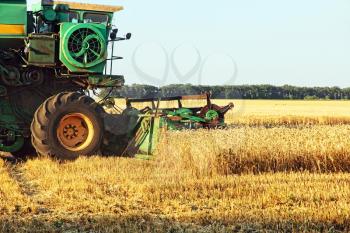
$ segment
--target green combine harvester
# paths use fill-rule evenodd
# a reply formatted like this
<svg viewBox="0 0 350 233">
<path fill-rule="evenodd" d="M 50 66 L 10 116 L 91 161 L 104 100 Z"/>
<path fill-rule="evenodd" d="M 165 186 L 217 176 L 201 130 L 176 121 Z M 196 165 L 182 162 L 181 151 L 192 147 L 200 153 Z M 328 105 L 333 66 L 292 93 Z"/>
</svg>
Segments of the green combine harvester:
<svg viewBox="0 0 350 233">
<path fill-rule="evenodd" d="M 107 114 L 103 106 L 115 104 L 107 97 L 98 103 L 89 96 L 90 90 L 105 88 L 121 88 L 124 84 L 124 76 L 112 74 L 114 60 L 123 59 L 114 55 L 114 42 L 131 39 L 130 32 L 123 37 L 118 37 L 118 29 L 112 27 L 112 19 L 115 13 L 123 9 L 122 7 L 48 0 L 44 0 L 32 6 L 32 11 L 28 11 L 26 0 L 0 0 L 0 151 L 7 152 L 18 157 L 34 154 L 48 155 L 63 160 L 75 159 L 80 155 L 105 154 L 126 155 L 130 156 L 142 152 L 150 155 L 154 149 L 160 133 L 160 129 L 178 130 L 180 129 L 215 128 L 224 126 L 224 114 L 234 106 L 232 104 L 220 107 L 211 103 L 209 94 L 158 99 L 126 99 L 126 109 L 116 114 Z M 183 99 L 206 99 L 207 103 L 204 107 L 186 108 L 181 104 Z M 178 108 L 164 109 L 159 108 L 161 101 L 178 101 Z M 136 109 L 131 105 L 137 102 L 149 102 L 150 106 L 143 109 Z M 110 46 L 112 51 L 107 54 Z"/>
</svg>

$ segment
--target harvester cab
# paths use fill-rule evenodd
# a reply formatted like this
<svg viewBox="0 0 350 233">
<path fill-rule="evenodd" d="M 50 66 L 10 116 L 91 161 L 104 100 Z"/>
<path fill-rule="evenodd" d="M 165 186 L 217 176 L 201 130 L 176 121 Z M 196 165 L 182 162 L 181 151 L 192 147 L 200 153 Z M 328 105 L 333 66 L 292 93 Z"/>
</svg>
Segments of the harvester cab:
<svg viewBox="0 0 350 233">
<path fill-rule="evenodd" d="M 112 21 L 114 13 L 124 9 L 120 6 L 111 6 L 48 0 L 44 0 L 32 6 L 32 11 L 27 11 L 26 0 L 0 0 L 0 55 L 4 55 L 0 61 L 0 69 L 3 81 L 12 86 L 20 86 L 24 84 L 29 84 L 31 80 L 21 77 L 21 68 L 36 67 L 51 69 L 56 77 L 69 78 L 84 88 L 93 87 L 119 87 L 123 85 L 125 79 L 120 75 L 112 75 L 112 61 L 122 58 L 112 54 L 108 57 L 108 47 L 111 43 L 114 48 L 114 42 L 131 38 L 130 32 L 124 37 L 117 37 L 118 30 L 112 27 Z M 35 76 L 38 80 L 43 76 L 41 71 L 36 71 Z M 110 73 L 106 69 L 106 61 L 110 61 Z M 16 62 L 17 68 L 12 64 L 11 59 Z M 30 71 L 28 76 L 26 71 L 24 77 L 31 76 Z"/>
<path fill-rule="evenodd" d="M 59 159 L 74 159 L 81 155 L 88 155 L 104 153 L 112 153 L 118 155 L 141 152 L 152 153 L 158 139 L 159 129 L 179 130 L 185 128 L 212 128 L 224 126 L 224 115 L 233 105 L 228 105 L 222 108 L 211 103 L 209 95 L 195 96 L 208 102 L 203 108 L 185 108 L 182 104 L 183 100 L 196 97 L 178 97 L 155 99 L 126 99 L 126 109 L 118 114 L 107 114 L 103 105 L 108 96 L 97 103 L 89 94 L 99 88 L 117 88 L 124 85 L 124 76 L 113 74 L 113 62 L 122 58 L 114 55 L 115 42 L 131 39 L 130 32 L 123 37 L 118 37 L 118 29 L 112 27 L 112 20 L 115 13 L 123 9 L 119 6 L 111 6 L 50 0 L 45 0 L 33 5 L 29 12 L 25 0 L 0 0 L 0 151 L 9 152 L 15 156 L 23 156 L 36 153 L 55 157 Z M 160 102 L 177 100 L 179 104 L 176 108 L 161 108 Z M 136 109 L 133 104 L 147 101 L 150 105 L 142 109 Z"/>
<path fill-rule="evenodd" d="M 120 86 L 123 81 L 123 76 L 118 76 L 112 75 L 112 70 L 113 62 L 110 63 L 110 71 L 107 76 L 106 62 L 122 58 L 117 57 L 112 54 L 108 57 L 107 48 L 110 43 L 114 48 L 114 42 L 121 40 L 130 39 L 131 35 L 129 32 L 125 38 L 117 37 L 118 30 L 112 27 L 112 21 L 114 13 L 124 9 L 120 6 L 111 6 L 68 2 L 48 0 L 44 0 L 40 3 L 33 5 L 32 10 L 28 15 L 32 15 L 33 24 L 32 33 L 29 37 L 26 44 L 26 50 L 28 53 L 28 63 L 32 65 L 38 65 L 42 64 L 56 66 L 58 62 L 62 64 L 62 68 L 61 75 L 70 76 L 88 75 L 88 84 L 101 87 L 107 87 Z M 58 60 L 56 53 L 58 50 Z"/>
</svg>

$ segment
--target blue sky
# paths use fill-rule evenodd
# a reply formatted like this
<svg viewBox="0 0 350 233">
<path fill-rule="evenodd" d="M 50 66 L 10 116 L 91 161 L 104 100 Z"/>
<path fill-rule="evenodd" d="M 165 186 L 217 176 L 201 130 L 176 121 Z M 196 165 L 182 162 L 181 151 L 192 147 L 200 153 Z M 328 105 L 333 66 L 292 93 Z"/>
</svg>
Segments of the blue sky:
<svg viewBox="0 0 350 233">
<path fill-rule="evenodd" d="M 333 86 L 350 87 L 350 1 L 344 0 L 221 0 L 214 1 L 184 0 L 169 1 L 155 0 L 142 1 L 91 0 L 83 2 L 119 5 L 123 5 L 126 9 L 116 15 L 115 23 L 122 35 L 128 32 L 133 32 L 133 37 L 130 41 L 118 43 L 118 55 L 124 56 L 125 60 L 117 62 L 113 73 L 124 74 L 128 83 L 143 83 L 157 85 L 172 83 L 217 84 L 270 84 L 279 85 L 288 84 L 302 86 Z"/>
</svg>

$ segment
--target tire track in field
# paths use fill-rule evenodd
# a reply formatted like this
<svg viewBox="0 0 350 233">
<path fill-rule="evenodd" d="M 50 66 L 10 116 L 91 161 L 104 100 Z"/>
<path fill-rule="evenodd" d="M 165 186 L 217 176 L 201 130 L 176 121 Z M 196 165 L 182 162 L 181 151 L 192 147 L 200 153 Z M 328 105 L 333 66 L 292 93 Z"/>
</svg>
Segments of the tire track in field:
<svg viewBox="0 0 350 233">
<path fill-rule="evenodd" d="M 7 171 L 11 179 L 13 179 L 18 185 L 20 189 L 22 195 L 26 197 L 31 202 L 36 206 L 34 214 L 48 214 L 52 212 L 44 203 L 44 202 L 37 198 L 40 193 L 38 190 L 37 186 L 33 184 L 28 180 L 20 169 L 21 166 L 24 161 L 23 160 L 19 160 L 12 158 L 8 158 L 7 161 Z"/>
<path fill-rule="evenodd" d="M 12 162 L 7 164 L 7 168 L 9 176 L 17 183 L 20 188 L 22 195 L 26 196 L 31 199 L 34 196 L 38 194 L 37 188 L 26 179 L 23 173 L 19 168 L 19 165 L 20 167 L 21 163 L 16 163 Z"/>
</svg>

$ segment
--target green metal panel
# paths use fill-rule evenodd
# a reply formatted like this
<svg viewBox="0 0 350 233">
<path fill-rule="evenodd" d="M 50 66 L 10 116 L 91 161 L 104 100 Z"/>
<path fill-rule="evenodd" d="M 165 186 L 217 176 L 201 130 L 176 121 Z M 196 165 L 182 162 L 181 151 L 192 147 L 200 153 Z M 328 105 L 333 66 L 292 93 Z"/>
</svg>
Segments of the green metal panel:
<svg viewBox="0 0 350 233">
<path fill-rule="evenodd" d="M 26 1 L 2 1 L 0 0 L 0 24 L 26 24 L 27 16 L 27 8 Z"/>
<path fill-rule="evenodd" d="M 8 42 L 3 40 L 5 38 L 22 38 L 26 35 L 27 23 L 27 6 L 25 0 L 17 0 L 9 1 L 11 0 L 3 1 L 5 0 L 0 0 L 0 39 L 2 45 Z M 19 43 L 15 44 L 18 45 Z"/>
<path fill-rule="evenodd" d="M 28 49 L 29 47 L 29 53 L 28 60 L 29 64 L 36 65 L 54 65 L 55 63 L 55 39 L 53 35 L 31 35 L 29 38 Z"/>
<path fill-rule="evenodd" d="M 139 152 L 143 154 L 151 155 L 154 151 L 156 147 L 158 142 L 161 124 L 161 118 L 157 117 L 156 118 L 151 116 L 145 116 L 142 120 L 142 121 L 139 128 L 136 133 L 136 134 L 141 136 L 136 139 L 136 145 L 138 145 Z"/>
<path fill-rule="evenodd" d="M 102 88 L 105 87 L 119 87 L 123 86 L 125 82 L 124 77 L 125 76 L 117 75 L 105 75 L 99 74 L 101 75 L 92 75 L 88 77 L 88 81 L 91 86 Z"/>
</svg>

